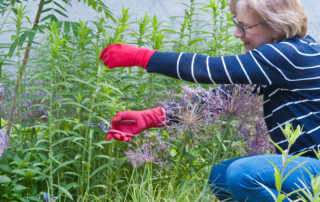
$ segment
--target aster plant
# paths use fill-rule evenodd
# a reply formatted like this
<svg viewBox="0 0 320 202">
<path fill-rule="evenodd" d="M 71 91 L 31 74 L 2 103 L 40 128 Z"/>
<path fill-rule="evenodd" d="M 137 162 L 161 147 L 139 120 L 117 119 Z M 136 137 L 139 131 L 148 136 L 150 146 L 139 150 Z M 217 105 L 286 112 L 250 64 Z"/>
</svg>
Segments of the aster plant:
<svg viewBox="0 0 320 202">
<path fill-rule="evenodd" d="M 158 133 L 154 132 L 152 133 L 148 133 L 144 135 L 144 138 L 140 139 L 138 138 L 133 142 L 129 145 L 129 150 L 125 151 L 126 157 L 127 155 L 128 160 L 132 165 L 134 167 L 138 167 L 148 162 L 153 163 L 162 167 L 167 164 L 169 155 L 169 143 L 163 140 L 163 137 Z"/>
<path fill-rule="evenodd" d="M 6 115 L 7 115 L 9 111 L 9 106 L 5 104 L 8 103 L 12 96 L 12 88 L 9 88 L 7 84 L 6 86 L 6 83 L 0 83 L 0 106 L 1 106 L 0 110 L 1 118 L 7 118 Z"/>
<path fill-rule="evenodd" d="M 0 158 L 2 157 L 4 153 L 9 147 L 9 138 L 2 129 L 1 131 L 0 129 Z"/>
<path fill-rule="evenodd" d="M 39 119 L 45 115 L 48 115 L 47 111 L 47 107 L 48 103 L 42 101 L 48 99 L 48 95 L 43 91 L 24 91 L 21 95 L 21 118 L 22 122 L 24 122 L 31 118 Z M 2 118 L 7 119 L 7 115 L 9 114 L 10 109 L 10 105 L 13 94 L 13 90 L 10 86 L 5 83 L 0 83 L 0 98 L 1 110 Z M 17 119 L 19 115 L 18 109 L 15 109 L 14 114 L 15 119 Z M 15 124 L 19 121 L 13 120 Z M 44 84 L 40 84 L 38 85 L 42 85 Z"/>
</svg>

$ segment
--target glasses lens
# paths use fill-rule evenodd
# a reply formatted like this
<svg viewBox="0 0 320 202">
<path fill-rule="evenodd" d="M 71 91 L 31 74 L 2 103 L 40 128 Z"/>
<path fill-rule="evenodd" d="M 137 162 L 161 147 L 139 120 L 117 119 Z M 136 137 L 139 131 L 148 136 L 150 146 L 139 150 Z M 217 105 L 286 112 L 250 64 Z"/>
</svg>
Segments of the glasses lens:
<svg viewBox="0 0 320 202">
<path fill-rule="evenodd" d="M 239 25 L 236 18 L 234 17 L 236 16 L 232 17 L 232 19 L 233 23 L 234 23 L 241 33 L 243 35 L 245 35 L 245 31 L 244 27 Z"/>
</svg>

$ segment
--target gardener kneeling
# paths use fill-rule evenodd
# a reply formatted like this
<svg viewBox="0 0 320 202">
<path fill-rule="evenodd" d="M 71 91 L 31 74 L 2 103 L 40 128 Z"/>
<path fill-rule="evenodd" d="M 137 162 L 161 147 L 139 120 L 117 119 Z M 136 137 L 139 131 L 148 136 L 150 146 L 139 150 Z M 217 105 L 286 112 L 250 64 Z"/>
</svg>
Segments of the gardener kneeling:
<svg viewBox="0 0 320 202">
<path fill-rule="evenodd" d="M 320 174 L 320 161 L 316 159 L 313 149 L 317 150 L 320 145 L 320 53 L 320 47 L 313 38 L 307 35 L 307 17 L 299 0 L 230 0 L 230 6 L 231 12 L 234 16 L 233 21 L 236 26 L 234 36 L 242 40 L 245 50 L 245 54 L 232 56 L 214 57 L 189 53 L 166 53 L 133 46 L 116 44 L 106 47 L 102 52 L 100 58 L 108 68 L 138 66 L 145 69 L 149 72 L 159 73 L 171 77 L 197 83 L 230 84 L 258 84 L 264 97 L 263 107 L 265 120 L 270 136 L 275 143 L 284 150 L 288 147 L 288 143 L 279 127 L 291 122 L 292 127 L 303 126 L 303 132 L 289 151 L 292 155 L 307 151 L 304 155 L 289 163 L 286 173 L 299 164 L 305 162 L 304 166 L 297 169 L 282 183 L 282 191 L 288 193 L 303 187 L 302 182 L 311 188 L 311 180 L 310 173 L 314 177 Z M 270 161 L 282 170 L 282 155 L 277 155 L 259 155 L 228 160 L 213 167 L 210 182 L 213 192 L 220 200 L 235 201 L 273 201 L 272 195 L 268 192 L 267 188 L 277 195 L 274 174 L 274 168 Z M 165 126 L 168 115 L 162 107 L 142 111 L 127 111 L 119 112 L 112 121 L 112 126 L 107 135 L 107 140 L 114 138 L 115 140 L 128 141 L 146 129 Z M 123 120 L 136 120 L 136 125 L 113 124 Z M 289 197 L 294 199 L 298 194 Z"/>
</svg>

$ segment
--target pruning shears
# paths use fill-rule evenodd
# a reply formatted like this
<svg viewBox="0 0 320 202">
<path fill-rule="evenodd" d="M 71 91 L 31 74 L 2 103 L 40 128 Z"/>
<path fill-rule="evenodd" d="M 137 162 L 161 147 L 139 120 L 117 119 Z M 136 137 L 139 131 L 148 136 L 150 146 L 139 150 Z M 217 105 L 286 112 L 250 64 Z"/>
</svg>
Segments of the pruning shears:
<svg viewBox="0 0 320 202">
<path fill-rule="evenodd" d="M 102 129 L 105 133 L 108 133 L 109 129 L 109 128 L 111 125 L 111 121 L 108 120 L 107 122 L 100 122 L 98 123 L 92 122 L 86 125 L 89 126 L 98 127 Z M 120 121 L 112 124 L 116 125 L 123 124 L 131 125 L 136 123 L 136 121 L 134 120 L 122 120 Z"/>
</svg>

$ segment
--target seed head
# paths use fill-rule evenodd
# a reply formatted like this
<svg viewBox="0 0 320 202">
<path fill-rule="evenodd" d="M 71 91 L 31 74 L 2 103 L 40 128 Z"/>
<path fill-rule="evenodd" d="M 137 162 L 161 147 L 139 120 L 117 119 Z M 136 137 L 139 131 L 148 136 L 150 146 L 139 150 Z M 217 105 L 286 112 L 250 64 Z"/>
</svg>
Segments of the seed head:
<svg viewBox="0 0 320 202">
<path fill-rule="evenodd" d="M 207 90 L 201 87 L 195 88 L 191 88 L 187 86 L 183 87 L 181 94 L 177 95 L 174 100 L 181 100 L 177 102 L 168 101 L 163 104 L 169 121 L 168 128 L 172 130 L 171 135 L 175 135 L 188 130 L 191 131 L 195 139 L 200 137 L 211 138 L 206 136 L 209 132 L 203 132 L 206 128 L 214 126 L 218 128 L 225 128 L 226 120 L 232 120 L 234 124 L 233 125 L 238 131 L 240 135 L 237 136 L 238 140 L 243 140 L 244 138 L 246 142 L 247 154 L 262 154 L 268 152 L 274 153 L 273 147 L 268 138 L 268 132 L 265 125 L 262 108 L 262 97 L 257 94 L 253 94 L 255 86 L 248 85 L 246 86 L 239 86 L 232 85 L 215 88 L 214 90 Z"/>
</svg>

